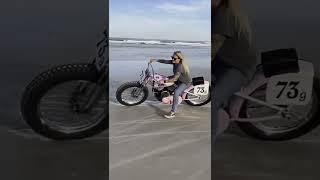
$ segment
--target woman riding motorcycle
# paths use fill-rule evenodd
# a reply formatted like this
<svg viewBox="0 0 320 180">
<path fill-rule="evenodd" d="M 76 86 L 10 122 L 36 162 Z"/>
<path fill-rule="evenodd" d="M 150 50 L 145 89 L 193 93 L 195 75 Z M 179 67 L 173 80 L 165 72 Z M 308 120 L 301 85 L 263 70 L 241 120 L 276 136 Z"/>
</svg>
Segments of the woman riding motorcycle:
<svg viewBox="0 0 320 180">
<path fill-rule="evenodd" d="M 173 98 L 173 102 L 171 110 L 169 113 L 164 115 L 164 117 L 170 119 L 174 118 L 176 113 L 179 102 L 179 96 L 184 92 L 182 91 L 186 90 L 191 83 L 191 78 L 189 68 L 185 58 L 184 57 L 181 52 L 182 51 L 175 51 L 172 56 L 172 60 L 156 59 L 151 59 L 149 63 L 156 62 L 167 64 L 172 64 L 173 66 L 173 76 L 169 77 L 169 80 L 162 82 L 163 83 L 168 83 L 173 82 L 178 85 L 174 92 Z"/>
</svg>

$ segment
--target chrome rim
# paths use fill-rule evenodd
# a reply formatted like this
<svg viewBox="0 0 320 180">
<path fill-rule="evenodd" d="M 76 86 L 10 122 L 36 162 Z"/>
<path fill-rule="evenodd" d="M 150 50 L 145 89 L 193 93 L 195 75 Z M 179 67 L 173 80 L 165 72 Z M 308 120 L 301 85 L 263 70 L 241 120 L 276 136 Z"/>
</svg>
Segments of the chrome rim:
<svg viewBox="0 0 320 180">
<path fill-rule="evenodd" d="M 40 118 L 42 123 L 57 131 L 69 134 L 87 130 L 95 126 L 101 122 L 105 118 L 106 114 L 107 101 L 106 100 L 106 93 L 102 93 L 102 94 L 90 110 L 86 112 L 76 112 L 73 108 L 72 104 L 70 101 L 73 93 L 80 82 L 84 83 L 88 83 L 88 89 L 79 95 L 78 104 L 83 105 L 87 101 L 89 93 L 89 89 L 96 88 L 101 88 L 103 87 L 98 87 L 93 83 L 85 81 L 70 81 L 58 85 L 51 89 L 43 96 L 38 105 L 38 110 Z"/>
<path fill-rule="evenodd" d="M 143 88 L 135 87 L 131 87 L 126 89 L 121 93 L 121 97 L 122 101 L 123 101 L 129 104 L 134 104 L 138 103 L 143 100 L 143 99 L 145 95 L 144 90 L 143 92 Z"/>
</svg>

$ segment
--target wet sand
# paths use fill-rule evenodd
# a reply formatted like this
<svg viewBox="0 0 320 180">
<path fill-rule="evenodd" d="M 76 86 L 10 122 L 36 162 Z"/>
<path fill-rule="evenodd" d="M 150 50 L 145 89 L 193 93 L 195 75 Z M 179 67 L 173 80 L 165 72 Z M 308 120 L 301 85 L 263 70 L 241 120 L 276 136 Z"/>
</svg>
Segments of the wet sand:
<svg viewBox="0 0 320 180">
<path fill-rule="evenodd" d="M 1 148 L 0 152 L 1 166 L 1 179 L 20 180 L 30 179 L 39 180 L 43 179 L 50 180 L 55 180 L 59 179 L 64 180 L 86 180 L 90 179 L 105 180 L 108 173 L 106 166 L 107 158 L 107 140 L 85 140 L 69 142 L 57 142 L 48 140 L 35 134 L 31 131 L 24 130 L 14 131 L 11 129 L 0 127 L 0 132 Z"/>
<path fill-rule="evenodd" d="M 289 141 L 281 142 L 267 142 L 253 139 L 245 135 L 240 132 L 234 133 L 231 132 L 227 133 L 217 142 L 214 154 L 214 165 L 212 168 L 212 179 L 235 180 L 271 180 L 299 180 L 303 179 L 312 180 L 317 180 L 320 176 L 319 168 L 320 164 L 320 158 L 319 154 L 320 146 L 320 128 L 318 128 L 306 136 Z"/>
<path fill-rule="evenodd" d="M 168 179 L 181 180 L 190 179 L 199 180 L 197 179 L 207 180 L 211 179 L 210 160 L 211 153 L 210 140 L 210 106 L 200 107 L 191 107 L 187 105 L 181 105 L 176 118 L 172 120 L 165 119 L 162 115 L 169 110 L 170 105 L 159 105 L 159 103 L 150 101 L 138 106 L 132 107 L 125 107 L 114 103 L 110 103 L 110 135 L 109 148 L 110 161 L 109 165 L 110 173 L 110 180 L 120 180 L 127 179 L 144 180 L 150 179 L 159 180 Z"/>
<path fill-rule="evenodd" d="M 280 142 L 267 142 L 254 139 L 244 134 L 233 124 L 223 136 L 218 140 L 214 154 L 214 165 L 211 169 L 211 158 L 210 123 L 209 116 L 206 115 L 209 107 L 193 108 L 183 104 L 180 108 L 181 112 L 174 121 L 165 119 L 160 115 L 170 108 L 166 105 L 160 105 L 153 102 L 147 102 L 142 105 L 134 107 L 126 107 L 113 103 L 110 104 L 110 161 L 110 179 L 114 180 L 121 179 L 205 179 L 242 180 L 271 179 L 282 180 L 289 179 L 294 180 L 305 179 L 316 180 L 320 175 L 318 168 L 320 164 L 320 156 L 317 154 L 320 149 L 320 127 L 305 136 L 290 141 Z"/>
<path fill-rule="evenodd" d="M 127 61 L 125 64 L 123 61 L 117 62 L 110 62 L 110 69 L 111 73 L 110 78 L 109 99 L 110 129 L 109 150 L 110 160 L 109 164 L 110 176 L 110 180 L 122 180 L 126 179 L 143 180 L 151 179 L 156 180 L 170 179 L 179 180 L 194 179 L 211 180 L 211 165 L 210 112 L 210 103 L 202 107 L 194 107 L 184 104 L 179 105 L 176 118 L 172 120 L 165 119 L 162 115 L 170 110 L 171 105 L 165 105 L 155 99 L 150 88 L 148 100 L 140 105 L 132 107 L 123 106 L 118 103 L 115 97 L 116 89 L 122 84 L 129 81 L 137 81 L 142 70 L 147 62 L 142 61 L 138 62 Z M 210 81 L 211 77 L 210 71 L 207 67 L 201 66 L 191 66 L 192 77 L 201 76 Z M 155 63 L 153 66 L 157 72 L 166 75 L 172 75 L 172 66 Z M 116 71 L 123 64 L 127 65 L 125 73 Z"/>
</svg>

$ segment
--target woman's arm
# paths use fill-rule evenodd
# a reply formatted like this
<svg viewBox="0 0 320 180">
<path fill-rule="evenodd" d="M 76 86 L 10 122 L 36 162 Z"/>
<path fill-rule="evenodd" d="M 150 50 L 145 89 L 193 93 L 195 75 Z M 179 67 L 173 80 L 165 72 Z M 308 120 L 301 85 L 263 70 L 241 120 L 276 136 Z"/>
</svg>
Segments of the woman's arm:
<svg viewBox="0 0 320 180">
<path fill-rule="evenodd" d="M 212 53 L 211 52 L 212 56 L 212 61 L 214 61 L 216 56 L 223 44 L 226 38 L 224 35 L 217 34 L 213 34 L 213 38 Z"/>
<path fill-rule="evenodd" d="M 182 66 L 183 65 L 179 65 L 176 70 L 173 76 L 167 78 L 170 78 L 165 82 L 169 82 L 170 83 L 178 81 L 179 77 L 181 76 L 183 71 Z"/>
<path fill-rule="evenodd" d="M 158 59 L 152 59 L 151 58 L 150 63 L 155 62 L 157 62 L 165 64 L 173 64 L 172 61 L 172 60 Z"/>
<path fill-rule="evenodd" d="M 166 81 L 164 82 L 176 82 L 179 78 L 181 74 L 180 70 L 179 72 L 178 70 L 175 74 Z"/>
</svg>

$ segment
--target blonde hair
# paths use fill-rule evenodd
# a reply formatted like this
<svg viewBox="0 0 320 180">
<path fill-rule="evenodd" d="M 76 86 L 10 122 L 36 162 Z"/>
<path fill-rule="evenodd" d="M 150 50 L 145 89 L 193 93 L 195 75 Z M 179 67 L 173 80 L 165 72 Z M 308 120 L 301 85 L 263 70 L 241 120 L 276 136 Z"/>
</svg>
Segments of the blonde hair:
<svg viewBox="0 0 320 180">
<path fill-rule="evenodd" d="M 236 27 L 238 31 L 238 37 L 240 37 L 242 35 L 248 40 L 251 45 L 252 41 L 252 32 L 250 22 L 248 16 L 245 12 L 241 5 L 241 0 L 226 0 L 226 9 L 232 16 L 230 17 L 234 19 L 230 19 L 235 22 Z"/>
<path fill-rule="evenodd" d="M 190 74 L 190 72 L 188 64 L 186 59 L 181 52 L 182 51 L 175 51 L 174 54 L 178 56 L 181 61 L 182 66 L 185 72 L 185 73 Z"/>
</svg>

